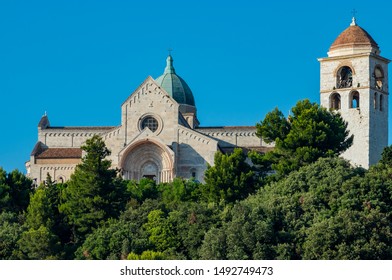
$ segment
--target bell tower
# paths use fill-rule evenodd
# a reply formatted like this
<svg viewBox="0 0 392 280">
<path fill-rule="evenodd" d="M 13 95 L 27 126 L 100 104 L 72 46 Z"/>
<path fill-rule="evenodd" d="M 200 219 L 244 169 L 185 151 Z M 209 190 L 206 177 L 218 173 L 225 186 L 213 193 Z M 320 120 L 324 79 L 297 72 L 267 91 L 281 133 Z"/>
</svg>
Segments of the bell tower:
<svg viewBox="0 0 392 280">
<path fill-rule="evenodd" d="M 379 46 L 371 36 L 363 29 L 357 25 L 355 18 L 353 18 L 350 26 L 339 35 L 330 47 L 328 57 L 318 59 L 320 63 L 320 99 L 321 105 L 332 110 L 337 110 L 348 124 L 348 129 L 354 136 L 353 145 L 341 155 L 355 165 L 367 168 L 380 160 L 382 151 L 388 144 L 388 99 L 389 95 L 388 82 L 388 66 L 389 60 L 381 56 Z"/>
</svg>

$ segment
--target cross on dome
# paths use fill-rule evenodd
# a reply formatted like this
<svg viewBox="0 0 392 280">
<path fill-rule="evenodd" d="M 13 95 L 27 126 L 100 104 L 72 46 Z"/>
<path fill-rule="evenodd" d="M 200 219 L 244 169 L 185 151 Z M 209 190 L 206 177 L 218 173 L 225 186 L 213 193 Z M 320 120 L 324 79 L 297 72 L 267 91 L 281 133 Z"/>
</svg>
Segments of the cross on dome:
<svg viewBox="0 0 392 280">
<path fill-rule="evenodd" d="M 357 25 L 356 22 L 356 18 L 355 17 L 357 12 L 356 9 L 353 9 L 352 12 L 353 18 L 352 16 L 352 21 L 350 25 L 351 26 L 356 26 Z"/>
</svg>

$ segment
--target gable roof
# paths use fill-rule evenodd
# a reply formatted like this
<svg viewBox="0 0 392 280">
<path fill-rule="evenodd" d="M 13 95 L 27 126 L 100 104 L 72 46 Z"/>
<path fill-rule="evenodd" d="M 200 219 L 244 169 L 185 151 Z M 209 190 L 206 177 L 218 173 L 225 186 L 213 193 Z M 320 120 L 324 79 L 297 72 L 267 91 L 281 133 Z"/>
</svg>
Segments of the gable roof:
<svg viewBox="0 0 392 280">
<path fill-rule="evenodd" d="M 148 76 L 138 87 L 137 89 L 133 91 L 131 95 L 130 94 L 124 102 L 123 102 L 121 106 L 122 106 L 131 100 L 134 96 L 136 94 L 140 93 L 145 86 L 152 83 L 153 84 L 164 94 L 165 94 L 173 104 L 178 104 L 177 101 L 168 94 L 163 87 L 159 86 L 155 80 L 150 76 Z"/>
<path fill-rule="evenodd" d="M 38 159 L 42 159 L 57 158 L 55 159 L 64 158 L 81 158 L 82 156 L 82 149 L 78 148 L 49 148 L 36 155 L 37 160 Z"/>
</svg>

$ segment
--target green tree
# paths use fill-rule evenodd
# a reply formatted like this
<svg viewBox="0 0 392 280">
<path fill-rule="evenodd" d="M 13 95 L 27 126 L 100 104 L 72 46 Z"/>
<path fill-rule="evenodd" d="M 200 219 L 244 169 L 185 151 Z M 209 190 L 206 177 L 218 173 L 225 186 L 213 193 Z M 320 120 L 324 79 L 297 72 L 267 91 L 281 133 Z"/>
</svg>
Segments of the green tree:
<svg viewBox="0 0 392 280">
<path fill-rule="evenodd" d="M 10 191 L 10 187 L 7 183 L 7 174 L 5 170 L 3 170 L 0 166 L 0 207 L 1 211 L 3 211 L 10 210 L 11 200 Z"/>
<path fill-rule="evenodd" d="M 348 149 L 352 144 L 353 136 L 349 136 L 349 132 L 347 129 L 347 124 L 338 113 L 329 110 L 307 100 L 303 100 L 298 102 L 292 109 L 292 115 L 286 120 L 281 112 L 277 109 L 269 113 L 261 123 L 257 124 L 257 135 L 261 137 L 268 143 L 275 141 L 275 149 L 265 156 L 272 162 L 272 168 L 280 174 L 286 174 L 303 166 L 310 163 L 315 162 L 318 158 L 338 155 Z"/>
<path fill-rule="evenodd" d="M 158 185 L 158 189 L 161 193 L 161 197 L 163 202 L 166 206 L 170 208 L 174 208 L 184 202 L 189 201 L 195 201 L 199 199 L 200 193 L 199 195 L 200 189 L 200 183 L 193 180 L 185 180 L 181 178 L 174 178 L 173 182 L 167 183 L 162 183 Z"/>
<path fill-rule="evenodd" d="M 14 213 L 4 211 L 0 213 L 0 260 L 11 260 L 17 258 L 16 254 L 17 247 L 17 243 L 24 229 L 23 224 L 21 217 Z"/>
<path fill-rule="evenodd" d="M 19 258 L 23 259 L 40 260 L 58 259 L 61 258 L 61 246 L 60 241 L 57 235 L 53 234 L 48 228 L 43 225 L 37 229 L 31 228 L 23 233 L 21 237 L 18 242 L 20 252 L 19 253 Z"/>
<path fill-rule="evenodd" d="M 351 179 L 353 180 L 363 175 L 363 169 L 353 169 L 346 161 L 336 158 L 325 158 L 306 166 L 295 172 L 293 172 L 286 178 L 265 188 L 265 191 L 258 194 L 265 215 L 274 224 L 274 233 L 275 239 L 271 245 L 274 251 L 275 258 L 280 259 L 299 259 L 303 258 L 303 246 L 309 236 L 307 232 L 314 222 L 316 220 L 336 215 L 336 211 L 340 208 L 344 209 L 339 202 L 344 193 L 343 183 Z"/>
<path fill-rule="evenodd" d="M 281 111 L 277 108 L 267 114 L 264 119 L 261 123 L 257 123 L 256 126 L 257 131 L 256 135 L 261 138 L 268 143 L 271 143 L 280 139 L 280 140 L 285 139 L 290 131 L 290 123 L 285 117 Z"/>
<path fill-rule="evenodd" d="M 360 211 L 356 210 L 342 209 L 332 217 L 320 219 L 307 229 L 307 237 L 303 245 L 303 259 L 383 259 L 392 259 L 392 251 L 390 247 L 390 243 L 392 238 L 390 214 L 383 213 L 378 209 L 372 209 L 368 211 Z"/>
<path fill-rule="evenodd" d="M 216 207 L 211 207 L 207 203 L 187 202 L 179 203 L 175 210 L 171 211 L 168 215 L 167 219 L 177 238 L 177 248 L 175 248 L 177 255 L 180 255 L 187 259 L 200 259 L 199 249 L 202 244 L 206 232 L 212 227 L 216 225 L 220 222 L 220 209 Z"/>
<path fill-rule="evenodd" d="M 55 258 L 70 257 L 63 254 L 68 250 L 66 250 L 66 243 L 68 243 L 70 238 L 70 231 L 64 220 L 64 216 L 58 210 L 61 188 L 61 184 L 55 184 L 52 180 L 50 175 L 48 174 L 45 182 L 39 186 L 31 197 L 29 207 L 28 205 L 26 216 L 26 231 L 24 232 L 20 241 L 20 258 L 29 259 L 35 256 L 45 258 Z M 41 252 L 44 248 L 45 253 Z M 49 242 L 45 245 L 43 242 Z M 38 252 L 34 252 L 34 250 L 38 250 Z"/>
<path fill-rule="evenodd" d="M 385 165 L 391 166 L 392 164 L 392 144 L 391 146 L 385 147 L 382 153 L 382 159 L 381 157 L 380 163 L 381 163 Z"/>
<path fill-rule="evenodd" d="M 125 222 L 122 220 L 110 220 L 107 224 L 103 225 L 93 232 L 94 233 L 89 234 L 84 242 L 77 250 L 75 255 L 77 259 L 105 260 L 106 259 L 126 259 L 132 248 L 132 240 L 138 233 L 138 229 L 135 223 Z"/>
<path fill-rule="evenodd" d="M 273 247 L 276 243 L 275 238 L 274 224 L 263 207 L 265 203 L 259 195 L 251 195 L 246 199 L 238 202 L 232 207 L 228 209 L 220 227 L 213 227 L 205 234 L 205 238 L 200 249 L 201 259 L 232 259 L 236 260 L 263 259 L 275 259 L 275 252 Z"/>
<path fill-rule="evenodd" d="M 15 170 L 7 174 L 0 166 L 0 208 L 2 211 L 6 211 L 21 212 L 25 211 L 29 203 L 30 194 L 35 190 L 32 185 L 32 181 L 28 178 L 22 173 L 17 170 Z"/>
<path fill-rule="evenodd" d="M 271 247 L 274 251 L 275 258 L 283 259 L 392 259 L 392 251 L 390 247 L 392 240 L 391 228 L 392 194 L 392 169 L 387 169 L 376 166 L 367 172 L 360 168 L 352 168 L 348 162 L 338 158 L 325 158 L 291 173 L 286 179 L 271 184 L 256 195 L 264 216 L 263 220 L 270 220 L 273 225 L 275 239 L 270 242 Z"/>
<path fill-rule="evenodd" d="M 202 194 L 207 201 L 216 202 L 224 201 L 228 202 L 232 202 L 246 198 L 249 194 L 254 192 L 258 188 L 255 179 L 255 174 L 250 166 L 246 161 L 246 156 L 241 148 L 236 148 L 232 154 L 224 154 L 218 151 L 215 155 L 214 162 L 214 166 L 209 166 L 205 173 L 205 184 L 202 188 Z"/>
<path fill-rule="evenodd" d="M 138 182 L 134 180 L 127 181 L 127 193 L 128 191 L 130 197 L 137 200 L 140 203 L 147 199 L 154 199 L 158 197 L 159 193 L 158 189 L 154 180 L 147 178 L 143 178 Z"/>
<path fill-rule="evenodd" d="M 206 234 L 202 245 L 200 248 L 200 258 L 204 260 L 227 260 L 227 242 L 226 238 L 227 238 L 226 234 L 223 228 L 212 227 Z"/>
<path fill-rule="evenodd" d="M 116 218 L 124 208 L 127 199 L 125 183 L 117 177 L 117 171 L 110 168 L 111 162 L 105 158 L 111 154 L 101 137 L 96 135 L 86 141 L 85 145 L 81 147 L 86 153 L 82 160 L 81 164 L 77 165 L 75 171 L 63 192 L 62 198 L 63 202 L 60 206 L 60 211 L 65 214 L 69 224 L 72 228 L 74 240 L 77 244 L 81 244 L 84 240 L 86 235 L 90 233 L 102 223 L 109 218 Z"/>
<path fill-rule="evenodd" d="M 127 258 L 129 260 L 164 260 L 168 259 L 168 256 L 165 254 L 161 252 L 157 252 L 148 250 L 149 251 L 145 251 L 140 255 L 138 255 L 134 253 L 130 253 Z"/>
<path fill-rule="evenodd" d="M 148 222 L 144 226 L 144 227 L 149 235 L 149 240 L 159 252 L 164 252 L 170 249 L 176 249 L 178 246 L 178 239 L 174 230 L 172 226 L 166 217 L 164 212 L 161 210 L 152 210 L 148 215 Z"/>
<path fill-rule="evenodd" d="M 44 184 L 40 185 L 35 192 L 31 197 L 29 205 L 27 209 L 26 220 L 27 225 L 32 228 L 37 229 L 42 225 L 48 228 L 52 228 L 54 225 L 55 216 L 54 211 L 58 206 L 58 201 L 52 201 L 48 195 L 48 190 L 55 187 L 53 183 L 49 174 L 48 173 L 47 179 Z"/>
<path fill-rule="evenodd" d="M 127 255 L 132 253 L 136 255 L 140 255 L 145 251 L 153 250 L 154 248 L 149 239 L 149 235 L 145 230 L 145 225 L 148 221 L 148 214 L 152 211 L 162 209 L 163 206 L 161 202 L 157 200 L 146 199 L 142 204 L 128 204 L 128 208 L 122 213 L 118 220 L 111 219 L 105 223 L 88 235 L 83 243 L 77 250 L 75 254 L 77 259 L 90 259 L 94 260 L 113 259 L 125 259 Z"/>
<path fill-rule="evenodd" d="M 221 225 L 212 226 L 206 234 L 200 250 L 200 257 L 204 259 L 392 259 L 392 244 L 392 169 L 381 164 L 373 167 L 367 173 L 364 169 L 351 167 L 347 161 L 334 157 L 330 158 L 321 158 L 314 163 L 303 167 L 277 182 L 272 182 L 253 195 L 235 204 L 226 214 Z"/>
</svg>

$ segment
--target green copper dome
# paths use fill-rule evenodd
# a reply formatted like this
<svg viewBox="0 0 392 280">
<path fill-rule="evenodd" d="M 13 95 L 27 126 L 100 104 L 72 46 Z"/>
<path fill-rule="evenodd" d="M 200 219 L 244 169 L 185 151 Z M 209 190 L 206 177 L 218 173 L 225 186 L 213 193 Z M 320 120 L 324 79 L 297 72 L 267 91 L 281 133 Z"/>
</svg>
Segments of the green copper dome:
<svg viewBox="0 0 392 280">
<path fill-rule="evenodd" d="M 170 54 L 167 58 L 167 65 L 165 69 L 163 74 L 155 80 L 159 86 L 163 88 L 170 96 L 180 104 L 184 104 L 188 105 L 195 106 L 194 98 L 191 90 L 185 81 L 175 73 L 175 70 L 173 66 L 173 60 Z"/>
</svg>

